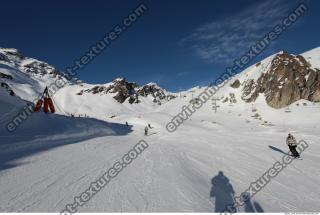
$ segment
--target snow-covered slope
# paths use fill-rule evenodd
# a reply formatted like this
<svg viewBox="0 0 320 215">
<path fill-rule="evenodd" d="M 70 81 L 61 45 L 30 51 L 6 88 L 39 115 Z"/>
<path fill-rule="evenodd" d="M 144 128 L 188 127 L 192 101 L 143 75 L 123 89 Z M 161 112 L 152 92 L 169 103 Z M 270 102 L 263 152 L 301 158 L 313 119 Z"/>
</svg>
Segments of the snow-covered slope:
<svg viewBox="0 0 320 215">
<path fill-rule="evenodd" d="M 72 130 L 72 121 L 76 125 L 80 124 L 79 119 L 58 117 L 56 122 L 50 127 L 54 115 L 38 115 L 52 131 L 40 128 L 45 125 L 32 119 L 26 126 L 34 126 L 38 132 L 32 139 L 17 135 L 14 145 L 5 144 L 1 153 L 1 165 L 0 173 L 1 183 L 0 210 L 8 212 L 59 212 L 94 181 L 106 171 L 142 138 L 150 145 L 145 151 L 93 198 L 78 210 L 83 212 L 218 212 L 226 205 L 232 203 L 226 196 L 232 196 L 230 185 L 236 195 L 240 195 L 251 183 L 258 178 L 286 153 L 287 148 L 284 142 L 287 132 L 286 122 L 294 127 L 296 138 L 306 140 L 310 146 L 302 155 L 303 160 L 296 160 L 285 169 L 243 207 L 237 207 L 238 211 L 254 212 L 257 208 L 249 206 L 257 203 L 263 211 L 270 212 L 319 211 L 318 201 L 320 197 L 318 164 L 320 157 L 318 152 L 320 148 L 318 134 L 319 126 L 315 119 L 298 121 L 296 115 L 313 115 L 318 109 L 298 109 L 288 113 L 271 114 L 275 117 L 286 114 L 287 118 L 285 122 L 271 126 L 262 125 L 260 120 L 245 116 L 247 107 L 223 106 L 215 114 L 210 105 L 206 105 L 187 121 L 175 133 L 170 133 L 165 130 L 165 125 L 177 111 L 176 107 L 180 107 L 185 103 L 181 100 L 173 100 L 174 105 L 168 103 L 156 112 L 133 114 L 110 119 L 114 123 L 128 121 L 133 130 L 117 135 L 110 135 L 108 123 L 100 125 L 106 129 L 106 136 L 86 139 L 90 128 L 96 130 L 100 123 L 77 130 L 78 126 Z M 143 127 L 149 122 L 154 127 L 150 132 L 150 136 L 143 136 Z M 72 133 L 81 135 L 79 140 Z M 11 140 L 8 136 L 5 140 Z M 227 185 L 229 189 L 223 189 Z"/>
<path fill-rule="evenodd" d="M 129 82 L 124 78 L 117 78 L 112 82 L 100 85 L 86 84 L 81 81 L 72 79 L 69 81 L 66 74 L 59 71 L 52 66 L 42 61 L 31 58 L 25 57 L 17 49 L 0 48 L 0 80 L 1 86 L 5 87 L 9 93 L 12 92 L 17 96 L 27 101 L 34 102 L 41 96 L 46 86 L 50 86 L 59 79 L 63 79 L 58 83 L 65 83 L 61 89 L 57 88 L 52 95 L 55 104 L 59 114 L 68 115 L 82 115 L 93 116 L 99 119 L 105 120 L 105 117 L 136 112 L 142 112 L 156 109 L 160 105 L 167 102 L 175 97 L 174 93 L 171 93 L 163 89 L 155 83 L 151 83 L 141 86 L 133 82 Z"/>
<path fill-rule="evenodd" d="M 215 95 L 219 100 L 217 113 L 212 109 L 213 101 L 207 101 L 190 119 L 183 122 L 174 133 L 166 131 L 166 124 L 198 95 L 205 90 L 205 87 L 196 87 L 187 91 L 175 94 L 176 98 L 167 101 L 163 100 L 161 105 L 154 101 L 153 93 L 159 98 L 157 87 L 145 88 L 143 93 L 150 93 L 146 96 L 139 96 L 140 102 L 130 104 L 129 99 L 131 95 L 122 103 L 114 99 L 115 95 L 127 96 L 126 84 L 115 85 L 109 89 L 113 83 L 94 85 L 83 83 L 72 83 L 58 91 L 53 97 L 59 115 L 53 114 L 35 113 L 26 120 L 12 133 L 1 129 L 0 160 L 0 212 L 60 212 L 78 196 L 89 187 L 91 183 L 100 177 L 142 139 L 148 143 L 149 147 L 116 176 L 112 181 L 83 206 L 78 208 L 78 212 L 220 212 L 227 205 L 233 203 L 233 197 L 238 196 L 282 158 L 288 150 L 284 140 L 289 131 L 294 131 L 294 136 L 299 140 L 304 139 L 310 146 L 301 154 L 303 160 L 295 160 L 270 181 L 264 188 L 244 205 L 237 208 L 237 212 L 312 212 L 319 211 L 320 187 L 320 170 L 318 166 L 320 160 L 319 129 L 320 103 L 303 100 L 295 101 L 286 108 L 275 109 L 267 105 L 265 94 L 260 94 L 254 102 L 246 102 L 242 99 L 244 83 L 249 80 L 256 81 L 271 68 L 274 55 L 250 67 L 235 77 Z M 25 101 L 16 96 L 10 96 L 6 90 L 0 88 L 0 125 L 3 129 L 25 105 Z M 28 87 L 14 88 L 17 82 L 11 82 L 10 78 L 1 78 L 10 84 L 18 96 L 29 95 L 33 88 L 28 91 Z M 303 55 L 315 69 L 319 51 L 316 49 Z M 13 71 L 11 67 L 1 70 L 8 75 L 28 74 L 23 71 Z M 144 136 L 144 128 L 149 122 L 153 128 L 149 130 L 149 135 Z M 32 87 L 29 76 L 25 80 L 18 78 L 22 85 L 26 81 Z M 237 79 L 241 84 L 237 87 L 230 87 Z M 113 91 L 114 86 L 120 86 L 117 90 Z M 76 117 L 69 117 L 72 113 Z M 127 121 L 129 126 L 124 126 Z"/>
<path fill-rule="evenodd" d="M 320 47 L 316 47 L 318 48 L 315 48 L 309 51 L 305 52 L 301 54 L 305 59 L 306 57 L 306 60 L 310 62 L 313 68 L 318 68 L 319 70 L 320 66 Z"/>
<path fill-rule="evenodd" d="M 49 86 L 53 83 L 58 79 L 63 79 L 64 83 L 70 84 L 71 82 L 66 79 L 66 75 L 45 62 L 23 56 L 18 50 L 10 48 L 0 48 L 0 73 L 12 76 L 9 78 L 1 78 L 0 81 L 4 82 L 10 86 L 15 93 L 17 95 L 23 99 L 34 102 L 32 101 L 36 100 L 41 95 L 45 87 Z"/>
<path fill-rule="evenodd" d="M 124 114 L 131 114 L 139 112 L 151 111 L 155 109 L 160 105 L 153 103 L 152 98 L 148 97 L 147 98 L 139 97 L 140 103 L 134 104 L 130 104 L 127 99 L 124 103 L 118 103 L 113 97 L 117 94 L 115 93 L 107 94 L 103 93 L 91 94 L 85 93 L 81 95 L 77 95 L 81 90 L 85 89 L 89 89 L 94 87 L 96 85 L 82 84 L 82 86 L 78 85 L 74 85 L 63 88 L 55 94 L 53 98 L 57 107 L 59 113 L 68 115 L 83 116 L 85 115 L 105 120 L 108 118 L 118 116 Z M 108 86 L 109 84 L 103 85 Z"/>
<path fill-rule="evenodd" d="M 44 88 L 58 79 L 63 79 L 67 83 L 65 87 L 59 90 L 53 97 L 55 103 L 59 114 L 68 115 L 86 115 L 95 117 L 105 121 L 106 117 L 139 112 L 154 111 L 158 108 L 162 109 L 159 105 L 170 103 L 176 98 L 190 98 L 190 100 L 205 89 L 196 87 L 186 91 L 174 94 L 166 91 L 153 82 L 140 87 L 135 82 L 128 82 L 123 78 L 119 78 L 110 83 L 99 85 L 88 84 L 81 82 L 71 82 L 66 79 L 64 74 L 58 71 L 47 63 L 23 56 L 22 54 L 15 49 L 8 49 L 2 48 L 0 51 L 0 65 L 1 83 L 5 83 L 18 96 L 25 100 L 33 102 L 42 94 Z M 301 99 L 312 101 L 318 101 L 320 94 L 320 84 L 317 80 L 319 75 L 319 69 L 320 48 L 316 48 L 302 54 L 308 65 L 303 65 L 300 60 L 296 55 L 291 55 L 281 52 L 275 54 L 253 65 L 231 78 L 226 85 L 217 93 L 216 97 L 220 98 L 221 102 L 234 105 L 241 104 L 245 101 L 251 103 L 256 103 L 259 96 L 263 98 L 269 106 L 279 108 L 285 107 Z M 285 74 L 282 67 L 278 68 L 275 67 L 275 62 L 279 64 L 279 62 L 284 63 L 283 67 L 287 67 L 296 63 L 304 66 L 300 70 L 306 74 L 302 76 L 296 75 L 293 78 L 293 84 L 290 85 L 288 79 L 290 71 L 290 67 Z M 264 86 L 267 80 L 278 79 L 270 86 Z M 296 85 L 300 86 L 302 82 L 306 86 L 303 88 L 296 89 Z M 290 62 L 286 63 L 286 59 L 291 57 Z M 283 76 L 276 75 L 283 72 Z M 279 60 L 275 59 L 283 55 Z M 9 75 L 11 78 L 4 78 Z M 274 74 L 269 74 L 275 70 Z M 237 104 L 233 103 L 234 99 Z"/>
</svg>

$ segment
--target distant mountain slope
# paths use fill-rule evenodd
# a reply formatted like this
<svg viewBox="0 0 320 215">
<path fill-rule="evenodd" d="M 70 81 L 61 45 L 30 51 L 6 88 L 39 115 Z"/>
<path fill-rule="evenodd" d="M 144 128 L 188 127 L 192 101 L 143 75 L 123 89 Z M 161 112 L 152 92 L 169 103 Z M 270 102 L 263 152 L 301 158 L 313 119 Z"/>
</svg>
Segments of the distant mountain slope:
<svg viewBox="0 0 320 215">
<path fill-rule="evenodd" d="M 67 80 L 66 75 L 47 63 L 31 58 L 26 57 L 21 54 L 18 50 L 10 48 L 0 48 L 0 82 L 4 83 L 10 87 L 16 95 L 24 99 L 29 101 L 33 101 L 40 96 L 45 87 L 53 83 L 58 79 L 63 79 L 64 83 L 72 84 Z"/>
<path fill-rule="evenodd" d="M 65 74 L 59 71 L 52 66 L 44 62 L 23 56 L 18 50 L 14 49 L 0 48 L 0 79 L 1 87 L 5 89 L 9 94 L 15 95 L 25 100 L 33 102 L 39 97 L 45 88 L 58 79 L 63 79 L 67 84 L 53 96 L 54 101 L 58 113 L 66 115 L 91 116 L 100 119 L 104 119 L 120 115 L 163 110 L 168 106 L 182 104 L 193 99 L 206 88 L 201 87 L 195 87 L 189 90 L 177 93 L 172 93 L 163 89 L 155 83 L 150 83 L 140 87 L 136 82 L 131 82 L 123 78 L 118 78 L 109 83 L 103 84 L 89 84 L 74 80 L 68 81 Z M 223 88 L 219 90 L 215 96 L 219 98 L 222 103 L 233 105 L 239 104 L 254 103 L 264 100 L 267 105 L 272 108 L 283 108 L 300 100 L 307 100 L 311 102 L 320 102 L 320 48 L 316 48 L 300 55 L 296 55 L 285 52 L 280 52 L 270 56 L 259 62 L 249 67 L 242 72 L 234 76 Z M 159 108 L 160 104 L 164 107 Z"/>
<path fill-rule="evenodd" d="M 226 96 L 230 101 L 230 94 L 235 96 L 237 100 L 241 100 L 247 102 L 255 102 L 258 97 L 261 96 L 265 97 L 265 100 L 268 105 L 273 108 L 282 108 L 302 99 L 314 102 L 320 102 L 320 69 L 319 65 L 320 53 L 320 47 L 299 55 L 296 55 L 285 52 L 281 52 L 271 56 L 251 66 L 231 79 L 228 85 L 218 93 Z"/>
<path fill-rule="evenodd" d="M 58 110 L 58 113 L 70 115 L 92 115 L 92 113 L 97 113 L 97 106 L 100 112 L 104 111 L 103 116 L 108 115 L 112 115 L 123 112 L 128 113 L 139 110 L 141 111 L 154 109 L 159 105 L 175 98 L 174 94 L 166 91 L 153 82 L 140 87 L 137 83 L 129 82 L 124 78 L 116 78 L 113 82 L 104 84 L 87 84 L 80 81 L 68 80 L 66 74 L 58 70 L 52 66 L 42 61 L 26 57 L 20 53 L 17 49 L 7 48 L 0 48 L 0 81 L 1 87 L 5 89 L 10 94 L 15 95 L 27 101 L 34 102 L 42 93 L 46 86 L 49 86 L 59 79 L 63 79 L 63 83 L 66 83 L 64 87 L 58 90 L 57 95 L 52 95 Z"/>
</svg>

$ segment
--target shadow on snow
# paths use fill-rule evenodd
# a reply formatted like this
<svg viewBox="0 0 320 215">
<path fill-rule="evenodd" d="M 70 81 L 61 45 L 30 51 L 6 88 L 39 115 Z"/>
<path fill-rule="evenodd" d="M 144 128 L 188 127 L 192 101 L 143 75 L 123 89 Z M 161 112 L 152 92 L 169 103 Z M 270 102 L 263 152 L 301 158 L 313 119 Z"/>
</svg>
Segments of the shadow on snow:
<svg viewBox="0 0 320 215">
<path fill-rule="evenodd" d="M 269 145 L 269 148 L 273 150 L 281 153 L 287 155 L 291 155 L 289 153 L 282 150 L 276 147 L 272 146 Z"/>
<path fill-rule="evenodd" d="M 52 149 L 56 147 L 76 143 L 94 138 L 106 136 L 117 136 L 126 135 L 132 131 L 132 126 L 127 126 L 123 124 L 111 123 L 91 118 L 72 118 L 60 115 L 46 114 L 41 113 L 39 114 L 34 114 L 12 133 L 2 130 L 0 132 L 0 137 L 1 141 L 0 146 L 0 171 L 18 166 L 24 164 L 17 162 L 17 160 L 34 154 Z"/>
<path fill-rule="evenodd" d="M 233 208 L 229 206 L 232 206 L 234 203 L 234 198 L 235 192 L 233 187 L 231 183 L 230 182 L 229 178 L 224 175 L 223 171 L 219 171 L 219 173 L 211 179 L 212 186 L 210 194 L 210 198 L 213 198 L 215 201 L 214 206 L 215 204 L 215 212 L 219 213 L 228 211 L 228 208 Z M 263 208 L 261 206 L 258 202 L 255 201 L 252 203 L 250 198 L 245 202 L 244 207 L 244 211 L 247 212 L 264 212 Z M 236 208 L 229 212 L 231 212 L 235 213 L 238 209 Z"/>
</svg>

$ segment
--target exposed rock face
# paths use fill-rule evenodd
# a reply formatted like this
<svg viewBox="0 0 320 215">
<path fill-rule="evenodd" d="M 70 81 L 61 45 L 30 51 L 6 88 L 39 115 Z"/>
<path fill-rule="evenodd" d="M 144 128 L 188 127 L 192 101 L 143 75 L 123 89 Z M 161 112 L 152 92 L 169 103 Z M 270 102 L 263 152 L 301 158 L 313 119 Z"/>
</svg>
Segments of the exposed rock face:
<svg viewBox="0 0 320 215">
<path fill-rule="evenodd" d="M 239 88 L 241 84 L 239 80 L 238 79 L 234 81 L 230 86 L 233 88 Z"/>
<path fill-rule="evenodd" d="M 129 102 L 132 103 L 134 102 L 137 103 L 139 102 L 138 98 L 135 92 L 135 88 L 139 86 L 136 83 L 132 82 L 127 82 L 125 78 L 118 78 L 113 81 L 111 85 L 105 86 L 96 86 L 90 89 L 85 90 L 81 90 L 77 95 L 82 95 L 83 93 L 102 94 L 106 94 L 111 93 L 116 94 L 113 98 L 119 102 L 119 103 L 123 103 L 127 98 L 130 98 Z"/>
<path fill-rule="evenodd" d="M 0 61 L 6 62 L 9 63 L 10 61 L 10 60 L 5 54 L 1 53 L 0 54 Z"/>
<path fill-rule="evenodd" d="M 48 63 L 34 61 L 28 64 L 23 65 L 25 71 L 29 73 L 40 74 L 40 75 L 51 74 L 53 74 L 59 72 L 54 69 L 54 68 L 47 64 Z"/>
<path fill-rule="evenodd" d="M 2 63 L 9 66 L 22 71 L 28 73 L 33 76 L 37 76 L 39 77 L 47 75 L 51 77 L 60 79 L 64 77 L 64 78 L 68 78 L 66 74 L 59 71 L 52 66 L 44 62 L 34 59 L 23 56 L 17 49 L 9 48 L 0 48 L 0 63 Z"/>
<path fill-rule="evenodd" d="M 237 103 L 237 101 L 234 93 L 229 93 L 230 99 L 229 98 L 230 103 Z"/>
<path fill-rule="evenodd" d="M 242 90 L 242 94 L 241 98 L 246 102 L 251 102 L 255 101 L 259 94 L 259 91 L 257 91 L 257 86 L 256 82 L 252 79 L 251 79 L 244 81 L 244 86 Z"/>
<path fill-rule="evenodd" d="M 113 81 L 111 85 L 105 86 L 96 86 L 90 89 L 80 91 L 77 95 L 82 95 L 83 93 L 102 94 L 109 94 L 107 93 L 117 94 L 112 97 L 120 103 L 124 102 L 128 99 L 129 103 L 140 103 L 139 96 L 146 97 L 150 95 L 154 97 L 153 102 L 160 104 L 164 99 L 169 100 L 175 98 L 175 96 L 167 94 L 164 90 L 157 85 L 158 84 L 152 83 L 148 84 L 139 88 L 138 84 L 134 82 L 127 82 L 125 78 L 118 78 Z"/>
<path fill-rule="evenodd" d="M 168 101 L 174 98 L 175 98 L 175 96 L 166 94 L 165 91 L 156 84 L 154 83 L 150 83 L 144 86 L 139 89 L 138 89 L 137 93 L 142 96 L 147 97 L 148 95 L 152 95 L 154 99 L 153 98 L 153 102 L 160 104 L 161 104 L 161 100 L 166 100 Z"/>
<path fill-rule="evenodd" d="M 249 102 L 255 101 L 261 92 L 265 95 L 267 104 L 274 108 L 283 108 L 298 100 L 303 99 L 316 102 L 320 102 L 320 71 L 317 69 L 312 69 L 307 61 L 301 56 L 292 55 L 285 52 L 275 56 L 268 71 L 264 73 L 263 72 L 256 82 L 253 80 L 247 80 L 244 84 L 242 98 L 244 101 Z"/>
<path fill-rule="evenodd" d="M 15 96 L 15 93 L 14 92 L 8 84 L 4 82 L 1 82 L 0 85 L 0 87 L 4 88 L 11 96 Z"/>
<path fill-rule="evenodd" d="M 16 49 L 10 48 L 6 48 L 2 50 L 4 51 L 6 56 L 7 56 L 8 62 L 10 58 L 16 58 L 20 60 L 22 60 L 26 58 Z"/>
<path fill-rule="evenodd" d="M 4 88 L 11 96 L 15 96 L 15 94 L 11 87 L 6 83 L 3 81 L 6 81 L 2 79 L 14 80 L 12 79 L 14 78 L 10 75 L 0 72 L 0 87 Z"/>
<path fill-rule="evenodd" d="M 0 72 L 0 78 L 7 79 L 13 80 L 12 79 L 14 78 L 10 75 L 6 74 Z"/>
<path fill-rule="evenodd" d="M 129 100 L 130 105 L 131 104 L 135 102 L 135 103 L 139 103 L 138 97 L 135 93 L 135 92 L 134 88 L 138 86 L 136 83 L 132 82 L 128 82 L 124 79 L 126 78 L 119 78 L 113 81 L 114 85 L 111 86 L 113 86 L 110 90 L 111 93 L 117 93 L 117 95 L 112 98 L 116 99 L 118 102 L 123 103 L 127 98 L 131 98 Z"/>
</svg>

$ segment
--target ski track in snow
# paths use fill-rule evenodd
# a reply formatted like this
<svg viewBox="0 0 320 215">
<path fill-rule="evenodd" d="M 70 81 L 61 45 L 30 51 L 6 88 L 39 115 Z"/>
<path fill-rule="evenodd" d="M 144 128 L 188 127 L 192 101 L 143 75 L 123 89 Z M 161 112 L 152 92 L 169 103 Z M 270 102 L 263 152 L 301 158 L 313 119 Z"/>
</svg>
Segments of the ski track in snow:
<svg viewBox="0 0 320 215">
<path fill-rule="evenodd" d="M 220 170 L 228 177 L 237 195 L 244 191 L 249 185 L 273 165 L 275 161 L 280 160 L 283 154 L 268 148 L 270 144 L 287 151 L 284 141 L 275 144 L 281 134 L 273 133 L 271 137 L 267 131 L 260 131 L 252 125 L 253 130 L 234 133 L 226 132 L 224 128 L 215 132 L 211 128 L 204 129 L 198 124 L 202 122 L 195 117 L 192 121 L 188 121 L 174 133 L 168 133 L 162 126 L 151 129 L 157 133 L 146 137 L 142 135 L 143 128 L 140 124 L 134 125 L 135 130 L 131 134 L 124 136 L 108 136 L 95 138 L 68 145 L 62 146 L 17 160 L 20 165 L 10 169 L 0 171 L 1 184 L 1 207 L 3 211 L 36 212 L 60 212 L 67 203 L 72 203 L 73 197 L 81 194 L 90 184 L 107 170 L 142 138 L 149 143 L 149 147 L 102 190 L 87 203 L 79 208 L 79 212 L 168 212 L 172 211 L 185 212 L 215 212 L 215 198 L 210 198 L 211 180 Z M 315 144 L 317 137 L 309 134 L 308 139 L 312 141 L 309 148 L 302 154 L 303 160 L 295 161 L 278 175 L 259 193 L 252 199 L 261 205 L 264 211 L 272 212 L 281 211 L 315 211 L 319 210 L 317 200 L 320 196 L 317 161 L 320 157 L 314 152 L 319 151 L 319 146 Z M 145 121 L 153 121 L 151 117 L 147 114 Z M 239 211 L 245 211 L 242 206 Z M 164 121 L 153 124 L 162 124 Z"/>
<path fill-rule="evenodd" d="M 84 89 L 81 85 L 73 84 L 60 89 L 53 97 L 58 114 L 49 114 L 37 113 L 27 119 L 13 134 L 0 130 L 0 212 L 61 212 L 67 204 L 73 203 L 74 196 L 78 196 L 136 144 L 142 139 L 150 145 L 129 166 L 124 169 L 103 189 L 84 205 L 78 208 L 79 212 L 214 212 L 229 204 L 231 189 L 237 197 L 243 192 L 288 152 L 285 139 L 289 131 L 297 131 L 294 135 L 298 140 L 304 140 L 310 145 L 302 154 L 303 160 L 295 160 L 278 174 L 270 183 L 250 200 L 252 205 L 258 203 L 264 212 L 315 212 L 320 210 L 320 180 L 319 127 L 320 105 L 305 101 L 299 101 L 290 105 L 291 113 L 285 113 L 283 109 L 272 109 L 266 105 L 264 96 L 260 95 L 254 104 L 256 111 L 252 111 L 253 104 L 241 102 L 241 89 L 234 89 L 228 86 L 219 90 L 216 97 L 227 96 L 233 92 L 238 104 L 218 102 L 220 107 L 216 113 L 212 110 L 211 101 L 206 104 L 172 133 L 166 131 L 165 126 L 189 101 L 203 91 L 201 87 L 182 92 L 177 98 L 158 106 L 151 97 L 141 97 L 141 103 L 132 105 L 127 102 L 120 104 L 113 99 L 111 94 L 84 94 L 80 96 L 75 94 Z M 10 74 L 18 80 L 8 82 L 22 99 L 36 98 L 53 79 L 27 75 L 20 71 L 0 68 L 5 74 Z M 20 98 L 10 96 L 0 88 L 0 124 L 3 129 L 25 104 Z M 261 61 L 261 67 L 254 65 L 232 78 L 241 81 L 258 78 L 269 66 L 273 56 Z M 319 67 L 320 48 L 304 54 L 314 66 Z M 74 118 L 66 117 L 66 113 L 85 114 L 91 118 Z M 144 128 L 148 122 L 154 127 L 148 137 L 143 135 Z M 252 212 L 249 204 L 238 208 L 238 212 Z M 258 112 L 261 119 L 252 116 Z M 88 89 L 94 86 L 83 83 Z M 272 125 L 262 125 L 265 120 Z M 126 121 L 132 126 L 123 126 Z M 232 187 L 226 185 L 227 180 Z"/>
</svg>

